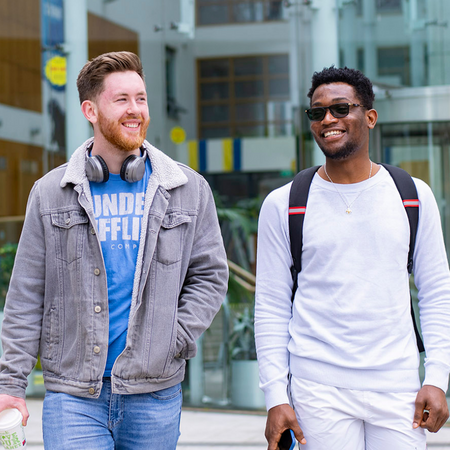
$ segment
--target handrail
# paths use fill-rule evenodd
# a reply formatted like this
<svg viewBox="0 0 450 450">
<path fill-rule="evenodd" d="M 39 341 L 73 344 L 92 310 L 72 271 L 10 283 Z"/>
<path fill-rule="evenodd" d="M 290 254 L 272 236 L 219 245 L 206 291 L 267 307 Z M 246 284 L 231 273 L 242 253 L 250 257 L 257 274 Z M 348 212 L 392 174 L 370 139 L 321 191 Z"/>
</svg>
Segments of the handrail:
<svg viewBox="0 0 450 450">
<path fill-rule="evenodd" d="M 233 272 L 234 277 L 235 281 L 250 292 L 254 293 L 255 291 L 256 277 L 250 272 L 246 270 L 229 259 L 227 260 L 230 271 Z"/>
<path fill-rule="evenodd" d="M 21 215 L 23 216 L 10 216 L 0 217 L 0 223 L 15 222 L 23 222 L 25 219 L 25 215 Z"/>
</svg>

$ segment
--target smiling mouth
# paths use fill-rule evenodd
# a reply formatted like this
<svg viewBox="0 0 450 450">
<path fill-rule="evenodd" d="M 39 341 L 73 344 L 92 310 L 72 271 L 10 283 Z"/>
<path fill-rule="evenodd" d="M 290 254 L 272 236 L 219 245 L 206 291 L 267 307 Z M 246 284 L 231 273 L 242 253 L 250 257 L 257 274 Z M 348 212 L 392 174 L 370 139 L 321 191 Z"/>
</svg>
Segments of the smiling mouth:
<svg viewBox="0 0 450 450">
<path fill-rule="evenodd" d="M 140 124 L 138 123 L 126 123 L 122 125 L 126 126 L 125 127 L 134 129 L 138 128 Z"/>
<path fill-rule="evenodd" d="M 328 131 L 323 133 L 323 136 L 326 138 L 330 136 L 335 136 L 344 134 L 344 132 L 342 131 L 336 130 L 332 130 L 334 131 Z"/>
</svg>

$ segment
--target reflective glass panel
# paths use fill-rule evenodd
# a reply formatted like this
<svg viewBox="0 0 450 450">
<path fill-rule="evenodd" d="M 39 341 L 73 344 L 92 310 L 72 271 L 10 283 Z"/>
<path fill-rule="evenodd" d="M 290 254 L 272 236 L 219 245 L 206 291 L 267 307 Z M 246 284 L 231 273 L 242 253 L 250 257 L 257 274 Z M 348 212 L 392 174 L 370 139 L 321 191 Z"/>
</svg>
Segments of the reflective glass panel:
<svg viewBox="0 0 450 450">
<path fill-rule="evenodd" d="M 245 103 L 243 104 L 237 104 L 235 108 L 235 117 L 237 121 L 243 121 L 241 122 L 250 121 L 265 121 L 265 103 Z"/>
<path fill-rule="evenodd" d="M 234 72 L 235 76 L 258 75 L 263 73 L 263 59 L 260 57 L 249 57 L 247 58 L 236 58 L 234 61 Z"/>
<path fill-rule="evenodd" d="M 228 105 L 213 105 L 209 106 L 203 106 L 201 110 L 202 112 L 202 122 L 206 123 L 211 122 L 218 122 L 227 121 L 229 118 L 229 109 Z"/>
<path fill-rule="evenodd" d="M 204 60 L 200 62 L 200 78 L 210 78 L 227 77 L 229 74 L 229 61 L 226 57 L 221 59 Z"/>
<path fill-rule="evenodd" d="M 235 83 L 235 92 L 236 98 L 245 98 L 262 97 L 264 94 L 264 85 L 263 81 L 241 81 Z"/>
<path fill-rule="evenodd" d="M 216 5 L 206 5 L 198 7 L 198 18 L 199 24 L 204 25 L 224 24 L 229 22 L 228 11 L 228 6 L 225 4 L 218 4 Z"/>
<path fill-rule="evenodd" d="M 229 97 L 229 84 L 224 82 L 225 83 L 205 83 L 201 85 L 201 100 L 208 100 L 225 99 Z"/>
</svg>

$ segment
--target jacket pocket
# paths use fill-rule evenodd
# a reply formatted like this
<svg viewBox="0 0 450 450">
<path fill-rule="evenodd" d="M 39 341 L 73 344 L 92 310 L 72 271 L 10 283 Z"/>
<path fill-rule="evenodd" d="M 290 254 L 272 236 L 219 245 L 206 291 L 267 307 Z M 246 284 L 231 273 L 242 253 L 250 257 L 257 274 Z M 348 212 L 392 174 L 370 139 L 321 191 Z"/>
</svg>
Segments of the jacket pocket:
<svg viewBox="0 0 450 450">
<path fill-rule="evenodd" d="M 158 236 L 155 257 L 157 261 L 165 265 L 170 265 L 179 261 L 182 257 L 183 241 L 186 228 L 191 221 L 191 216 L 177 212 L 171 212 L 173 213 L 166 214 L 162 221 Z"/>
<path fill-rule="evenodd" d="M 59 343 L 59 330 L 57 317 L 58 311 L 56 307 L 52 306 L 49 310 L 47 314 L 44 314 L 43 322 L 41 348 L 41 358 L 47 360 L 51 361 L 55 358 L 56 352 L 56 348 Z"/>
<path fill-rule="evenodd" d="M 83 210 L 71 210 L 68 211 L 52 213 L 51 218 L 55 236 L 56 247 L 55 249 L 57 258 L 69 264 L 82 257 L 83 244 L 83 240 L 86 239 L 88 226 L 88 218 Z"/>
</svg>

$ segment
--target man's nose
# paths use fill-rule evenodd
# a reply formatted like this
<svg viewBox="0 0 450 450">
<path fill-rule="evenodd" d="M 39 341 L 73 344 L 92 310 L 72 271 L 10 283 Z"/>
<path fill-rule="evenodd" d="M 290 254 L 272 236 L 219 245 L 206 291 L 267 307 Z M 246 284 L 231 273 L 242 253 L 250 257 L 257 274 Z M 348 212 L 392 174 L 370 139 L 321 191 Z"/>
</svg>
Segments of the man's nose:
<svg viewBox="0 0 450 450">
<path fill-rule="evenodd" d="M 140 110 L 136 102 L 137 101 L 131 100 L 128 106 L 127 110 L 127 114 L 132 115 L 138 115 L 140 114 Z"/>
<path fill-rule="evenodd" d="M 325 115 L 323 119 L 322 118 L 322 122 L 328 123 L 332 122 L 331 123 L 338 121 L 338 119 L 332 115 L 330 109 L 326 109 L 325 111 Z"/>
</svg>

